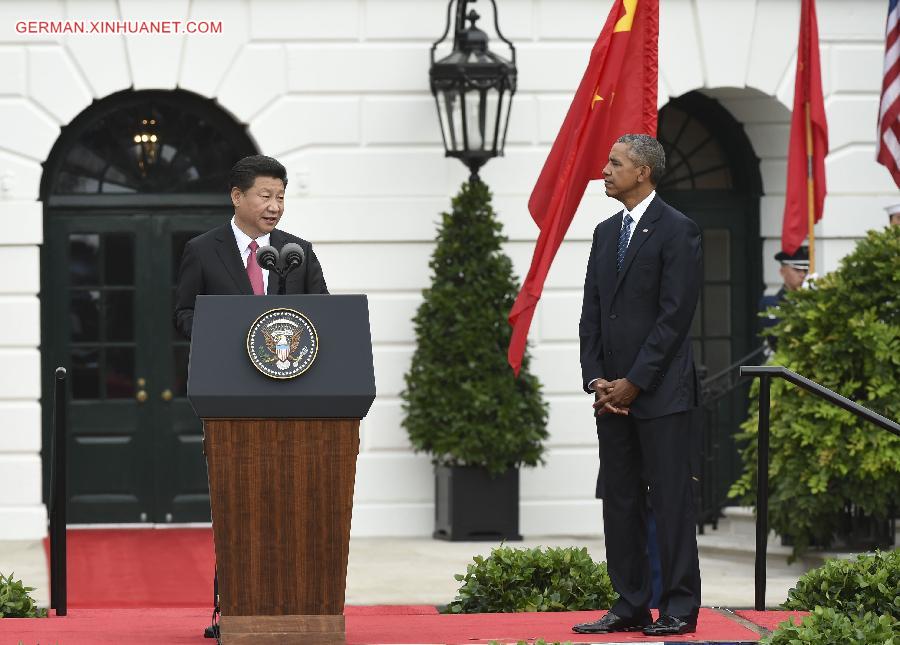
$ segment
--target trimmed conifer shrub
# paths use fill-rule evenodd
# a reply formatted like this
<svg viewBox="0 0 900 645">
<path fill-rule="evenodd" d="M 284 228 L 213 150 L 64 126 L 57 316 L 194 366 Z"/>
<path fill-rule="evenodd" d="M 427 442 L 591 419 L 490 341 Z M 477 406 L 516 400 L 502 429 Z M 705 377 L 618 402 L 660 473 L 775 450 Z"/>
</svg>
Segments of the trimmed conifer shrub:
<svg viewBox="0 0 900 645">
<path fill-rule="evenodd" d="M 433 278 L 414 319 L 417 343 L 402 395 L 405 427 L 415 450 L 429 452 L 436 464 L 482 466 L 495 475 L 520 465 L 533 466 L 541 462 L 542 440 L 546 438 L 547 407 L 542 398 L 539 380 L 530 373 L 527 353 L 518 378 L 514 376 L 506 357 L 511 332 L 506 318 L 518 291 L 510 260 L 500 247 L 505 240 L 491 205 L 491 192 L 483 182 L 465 183 L 452 202 L 452 212 L 444 213 L 430 264 Z"/>
<path fill-rule="evenodd" d="M 893 420 L 900 417 L 900 226 L 870 232 L 840 264 L 839 269 L 815 281 L 813 287 L 789 293 L 778 312 L 780 322 L 769 331 L 777 338 L 777 351 L 768 363 L 784 366 Z M 828 545 L 845 526 L 848 508 L 874 518 L 888 518 L 897 511 L 900 497 L 900 438 L 778 378 L 771 383 L 770 513 L 768 525 L 793 543 L 795 556 L 813 545 Z M 731 489 L 731 496 L 755 505 L 759 382 L 752 386 L 749 417 L 742 427 L 744 472 Z"/>
</svg>

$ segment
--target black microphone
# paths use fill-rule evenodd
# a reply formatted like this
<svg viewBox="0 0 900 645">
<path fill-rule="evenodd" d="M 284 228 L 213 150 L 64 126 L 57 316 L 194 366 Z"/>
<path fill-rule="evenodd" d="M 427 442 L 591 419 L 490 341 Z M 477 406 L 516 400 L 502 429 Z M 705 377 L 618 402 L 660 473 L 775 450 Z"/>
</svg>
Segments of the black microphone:
<svg viewBox="0 0 900 645">
<path fill-rule="evenodd" d="M 288 243 L 283 246 L 280 254 L 281 264 L 285 274 L 302 265 L 304 258 L 304 252 L 301 246 L 296 243 Z"/>
<path fill-rule="evenodd" d="M 262 246 L 256 252 L 256 257 L 258 265 L 265 270 L 275 270 L 278 260 L 279 255 L 277 250 L 272 246 Z"/>
</svg>

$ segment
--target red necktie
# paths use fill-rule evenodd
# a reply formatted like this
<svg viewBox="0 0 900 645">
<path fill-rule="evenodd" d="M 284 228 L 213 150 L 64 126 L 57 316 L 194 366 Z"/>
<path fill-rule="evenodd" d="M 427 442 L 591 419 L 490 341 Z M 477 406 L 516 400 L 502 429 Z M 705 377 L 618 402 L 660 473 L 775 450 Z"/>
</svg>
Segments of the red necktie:
<svg viewBox="0 0 900 645">
<path fill-rule="evenodd" d="M 256 252 L 259 246 L 254 239 L 249 245 L 250 253 L 247 260 L 246 270 L 254 295 L 265 295 L 262 270 L 257 261 Z"/>
</svg>

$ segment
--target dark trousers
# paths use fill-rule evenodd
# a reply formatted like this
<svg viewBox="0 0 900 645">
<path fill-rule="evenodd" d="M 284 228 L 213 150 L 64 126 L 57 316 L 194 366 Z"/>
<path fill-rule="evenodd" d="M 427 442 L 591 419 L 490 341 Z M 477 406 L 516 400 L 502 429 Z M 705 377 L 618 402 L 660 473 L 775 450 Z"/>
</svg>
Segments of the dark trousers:
<svg viewBox="0 0 900 645">
<path fill-rule="evenodd" d="M 659 605 L 661 613 L 694 619 L 700 607 L 700 579 L 695 527 L 695 515 L 691 466 L 691 416 L 688 411 L 653 419 L 644 419 L 608 414 L 597 419 L 604 493 L 603 511 L 607 564 L 613 586 L 620 598 L 611 610 L 623 618 L 634 617 L 646 611 L 650 604 L 652 589 L 647 540 L 648 530 L 647 502 L 648 488 L 656 526 L 656 535 L 661 567 L 661 595 Z"/>
</svg>

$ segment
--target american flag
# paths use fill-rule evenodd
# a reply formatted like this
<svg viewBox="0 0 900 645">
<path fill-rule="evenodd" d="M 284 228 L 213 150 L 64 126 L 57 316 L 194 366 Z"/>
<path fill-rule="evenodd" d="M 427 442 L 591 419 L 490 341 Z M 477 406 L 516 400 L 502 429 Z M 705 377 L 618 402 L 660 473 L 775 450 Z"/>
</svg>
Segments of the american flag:
<svg viewBox="0 0 900 645">
<path fill-rule="evenodd" d="M 886 37 L 883 84 L 879 114 L 876 156 L 878 162 L 886 166 L 896 183 L 900 188 L 900 7 L 897 0 L 889 0 L 888 14 L 886 25 Z"/>
</svg>

